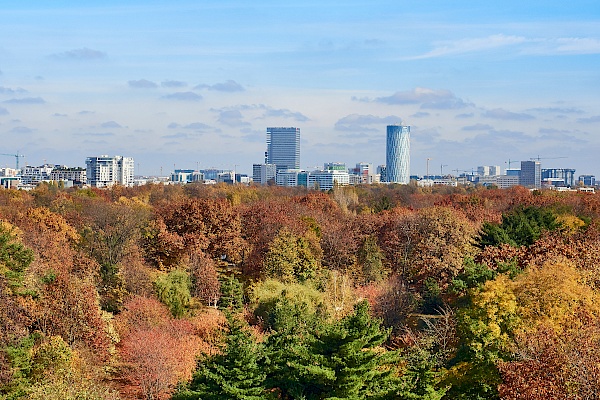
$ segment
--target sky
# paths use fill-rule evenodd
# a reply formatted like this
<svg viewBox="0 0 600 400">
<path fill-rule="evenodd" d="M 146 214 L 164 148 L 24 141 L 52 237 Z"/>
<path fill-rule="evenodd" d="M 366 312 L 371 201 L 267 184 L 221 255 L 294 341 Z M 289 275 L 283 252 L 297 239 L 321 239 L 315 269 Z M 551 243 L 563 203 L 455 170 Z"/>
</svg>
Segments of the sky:
<svg viewBox="0 0 600 400">
<path fill-rule="evenodd" d="M 0 154 L 0 167 L 14 167 L 17 151 L 22 165 L 61 164 L 84 167 L 86 156 L 127 155 L 135 159 L 136 175 L 166 175 L 174 169 L 219 168 L 251 173 L 253 163 L 264 163 L 267 126 L 297 127 L 301 128 L 301 168 L 310 169 L 332 162 L 385 164 L 386 125 L 397 124 L 411 125 L 411 174 L 440 173 L 461 173 L 485 165 L 520 167 L 519 160 L 540 159 L 543 168 L 575 168 L 576 175 L 600 173 L 600 7 L 596 0 L 456 1 L 273 1 L 269 0 L 87 1 L 0 1 Z"/>
</svg>

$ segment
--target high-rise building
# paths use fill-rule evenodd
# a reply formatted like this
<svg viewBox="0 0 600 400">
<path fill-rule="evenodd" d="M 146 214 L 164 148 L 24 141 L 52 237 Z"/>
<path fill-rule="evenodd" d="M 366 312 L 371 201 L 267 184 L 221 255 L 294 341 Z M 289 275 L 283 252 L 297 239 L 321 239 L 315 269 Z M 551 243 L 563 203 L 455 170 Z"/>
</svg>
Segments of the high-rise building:
<svg viewBox="0 0 600 400">
<path fill-rule="evenodd" d="M 276 174 L 276 165 L 272 164 L 253 164 L 253 181 L 258 184 L 267 184 L 271 180 L 275 180 Z"/>
<path fill-rule="evenodd" d="M 541 165 L 539 161 L 521 161 L 520 184 L 525 187 L 539 189 L 541 188 Z"/>
<path fill-rule="evenodd" d="M 277 170 L 286 169 L 296 169 L 300 168 L 300 128 L 290 127 L 267 127 L 267 141 L 266 164 L 275 164 Z"/>
<path fill-rule="evenodd" d="M 117 184 L 125 186 L 133 186 L 134 180 L 134 159 L 130 157 L 117 156 L 111 157 L 105 155 L 100 156 L 88 157 L 86 161 L 87 184 L 96 187 L 108 187 Z"/>
<path fill-rule="evenodd" d="M 389 125 L 387 128 L 386 153 L 386 181 L 392 183 L 397 183 L 408 184 L 410 180 L 410 126 L 394 125 Z"/>
</svg>

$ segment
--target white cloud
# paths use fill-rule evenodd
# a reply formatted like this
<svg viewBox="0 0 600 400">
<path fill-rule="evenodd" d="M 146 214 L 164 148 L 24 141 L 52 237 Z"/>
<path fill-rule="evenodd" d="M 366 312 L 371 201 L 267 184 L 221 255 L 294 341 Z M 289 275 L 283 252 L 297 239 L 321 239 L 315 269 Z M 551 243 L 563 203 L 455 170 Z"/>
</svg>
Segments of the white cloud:
<svg viewBox="0 0 600 400">
<path fill-rule="evenodd" d="M 452 55 L 469 53 L 485 51 L 502 47 L 507 47 L 525 43 L 527 39 L 521 36 L 513 36 L 501 34 L 478 38 L 468 38 L 452 41 L 436 42 L 434 49 L 426 53 L 408 58 L 409 59 L 421 59 L 438 57 Z"/>
<path fill-rule="evenodd" d="M 59 59 L 84 60 L 89 60 L 102 59 L 107 57 L 107 53 L 85 47 L 82 48 L 71 50 L 64 52 L 51 55 L 52 58 Z"/>
</svg>

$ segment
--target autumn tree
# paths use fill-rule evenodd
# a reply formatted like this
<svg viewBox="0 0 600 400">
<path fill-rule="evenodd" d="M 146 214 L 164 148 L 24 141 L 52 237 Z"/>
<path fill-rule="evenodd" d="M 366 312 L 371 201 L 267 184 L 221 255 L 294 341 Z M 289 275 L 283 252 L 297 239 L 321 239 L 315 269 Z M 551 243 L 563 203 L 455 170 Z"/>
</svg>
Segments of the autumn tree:
<svg viewBox="0 0 600 400">
<path fill-rule="evenodd" d="M 123 389 L 124 393 L 130 396 L 140 396 L 144 398 L 159 399 L 167 399 L 175 389 L 178 383 L 189 381 L 195 365 L 195 361 L 202 342 L 194 333 L 194 326 L 187 321 L 173 319 L 165 306 L 154 299 L 136 297 L 126 303 L 123 311 L 117 318 L 116 325 L 121 336 L 119 347 L 121 358 L 123 363 L 121 367 L 124 380 L 126 384 Z"/>
<path fill-rule="evenodd" d="M 306 238 L 297 236 L 293 234 L 288 230 L 283 228 L 274 240 L 266 254 L 263 267 L 265 276 L 277 279 L 287 283 L 296 282 L 303 282 L 314 277 L 316 273 L 317 265 L 317 261 L 311 252 L 309 244 Z"/>
</svg>

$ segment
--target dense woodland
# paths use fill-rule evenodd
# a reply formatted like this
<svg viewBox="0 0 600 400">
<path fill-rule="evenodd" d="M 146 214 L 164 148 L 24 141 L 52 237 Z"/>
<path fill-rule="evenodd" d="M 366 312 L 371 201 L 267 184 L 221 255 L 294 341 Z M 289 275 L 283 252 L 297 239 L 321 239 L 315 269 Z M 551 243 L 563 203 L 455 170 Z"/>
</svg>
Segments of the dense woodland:
<svg viewBox="0 0 600 400">
<path fill-rule="evenodd" d="M 506 190 L 380 185 L 337 188 L 328 193 L 272 187 L 206 185 L 117 187 L 108 190 L 68 189 L 43 184 L 31 192 L 0 190 L 0 399 L 18 399 L 595 399 L 600 397 L 600 195 L 529 190 L 519 187 Z"/>
</svg>

